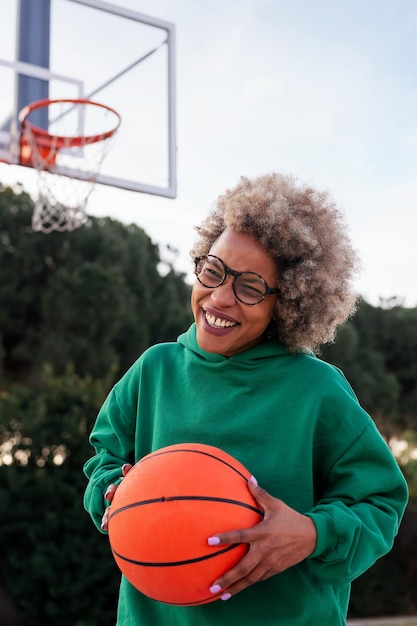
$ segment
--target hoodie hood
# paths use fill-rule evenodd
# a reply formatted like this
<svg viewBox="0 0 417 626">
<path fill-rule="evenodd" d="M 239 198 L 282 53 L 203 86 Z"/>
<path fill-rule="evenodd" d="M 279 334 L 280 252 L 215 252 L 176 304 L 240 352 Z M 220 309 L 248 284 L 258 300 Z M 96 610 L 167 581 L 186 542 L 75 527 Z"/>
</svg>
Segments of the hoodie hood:
<svg viewBox="0 0 417 626">
<path fill-rule="evenodd" d="M 196 326 L 194 322 L 187 331 L 178 337 L 178 342 L 185 347 L 198 355 L 205 360 L 209 362 L 217 363 L 234 361 L 238 363 L 249 363 L 262 359 L 280 356 L 290 356 L 290 354 L 282 343 L 273 339 L 267 339 L 255 346 L 230 357 L 226 357 L 220 354 L 208 352 L 200 348 L 196 338 Z"/>
</svg>

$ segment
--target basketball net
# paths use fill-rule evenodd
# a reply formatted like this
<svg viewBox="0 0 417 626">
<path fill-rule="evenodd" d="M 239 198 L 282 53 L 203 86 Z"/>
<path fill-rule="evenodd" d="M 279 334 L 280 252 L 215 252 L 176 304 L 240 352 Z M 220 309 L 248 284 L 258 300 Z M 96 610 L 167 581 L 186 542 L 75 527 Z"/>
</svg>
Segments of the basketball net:
<svg viewBox="0 0 417 626">
<path fill-rule="evenodd" d="M 72 231 L 84 224 L 87 220 L 86 207 L 90 196 L 95 186 L 98 174 L 120 123 L 120 117 L 117 112 L 107 106 L 86 100 L 43 100 L 24 108 L 20 115 L 21 129 L 20 154 L 20 164 L 32 166 L 37 171 L 38 181 L 38 196 L 36 200 L 32 221 L 32 230 L 47 233 L 54 231 Z M 48 132 L 32 123 L 30 117 L 33 112 L 43 108 L 48 110 Z"/>
</svg>

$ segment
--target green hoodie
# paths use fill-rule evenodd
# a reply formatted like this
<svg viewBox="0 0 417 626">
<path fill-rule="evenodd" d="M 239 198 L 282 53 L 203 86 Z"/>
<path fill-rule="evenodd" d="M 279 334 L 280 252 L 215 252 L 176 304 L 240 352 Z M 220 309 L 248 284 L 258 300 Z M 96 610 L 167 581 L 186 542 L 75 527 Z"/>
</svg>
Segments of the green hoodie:
<svg viewBox="0 0 417 626">
<path fill-rule="evenodd" d="M 197 343 L 193 324 L 176 342 L 156 345 L 145 352 L 111 391 L 100 412 L 90 438 L 97 454 L 85 464 L 85 473 L 89 479 L 84 502 L 98 529 L 105 507 L 104 494 L 108 485 L 120 480 L 122 464 L 135 462 L 153 450 L 176 443 L 201 442 L 221 448 L 241 461 L 268 492 L 298 511 L 311 517 L 317 529 L 317 545 L 312 555 L 301 563 L 245 590 L 228 600 L 195 607 L 176 607 L 149 599 L 137 591 L 122 577 L 119 601 L 117 626 L 218 626 L 223 625 L 336 626 L 345 625 L 351 582 L 391 548 L 407 501 L 407 487 L 394 458 L 368 414 L 361 408 L 353 391 L 340 371 L 310 354 L 289 354 L 283 345 L 271 340 L 228 358 L 202 350 Z"/>
</svg>

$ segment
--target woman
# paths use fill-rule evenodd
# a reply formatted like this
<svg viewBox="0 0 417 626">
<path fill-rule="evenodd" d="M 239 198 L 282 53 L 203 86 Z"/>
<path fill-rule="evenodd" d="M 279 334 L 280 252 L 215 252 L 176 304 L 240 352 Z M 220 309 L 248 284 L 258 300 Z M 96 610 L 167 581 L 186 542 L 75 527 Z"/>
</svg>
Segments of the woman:
<svg viewBox="0 0 417 626">
<path fill-rule="evenodd" d="M 320 345 L 333 339 L 336 328 L 353 313 L 356 299 L 351 286 L 358 265 L 341 216 L 328 195 L 302 185 L 290 177 L 272 173 L 252 180 L 242 177 L 238 185 L 220 196 L 215 207 L 197 230 L 199 237 L 192 252 L 196 278 L 192 294 L 193 326 L 174 343 L 155 345 L 144 353 L 109 394 L 101 410 L 90 439 L 97 452 L 84 466 L 89 481 L 84 504 L 103 533 L 107 530 L 108 513 L 104 511 L 123 475 L 145 454 L 169 444 L 197 441 L 219 447 L 239 459 L 254 475 L 247 485 L 264 512 L 264 520 L 254 527 L 207 537 L 210 546 L 246 542 L 250 549 L 238 565 L 211 583 L 210 592 L 224 600 L 196 607 L 177 607 L 155 602 L 138 593 L 122 576 L 117 626 L 296 625 L 345 625 L 351 582 L 391 548 L 407 501 L 407 488 L 397 464 L 370 417 L 363 411 L 342 372 L 315 357 Z"/>
</svg>

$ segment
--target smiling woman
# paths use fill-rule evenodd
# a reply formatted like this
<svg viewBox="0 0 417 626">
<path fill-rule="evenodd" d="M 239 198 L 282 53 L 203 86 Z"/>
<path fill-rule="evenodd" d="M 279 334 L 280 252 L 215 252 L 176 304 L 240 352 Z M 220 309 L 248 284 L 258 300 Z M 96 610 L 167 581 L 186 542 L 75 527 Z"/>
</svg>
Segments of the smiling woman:
<svg viewBox="0 0 417 626">
<path fill-rule="evenodd" d="M 249 235 L 272 257 L 279 274 L 279 281 L 274 330 L 289 349 L 295 352 L 302 350 L 318 350 L 320 345 L 332 340 L 337 327 L 355 310 L 357 295 L 353 289 L 353 281 L 357 275 L 359 267 L 358 257 L 350 242 L 344 217 L 328 194 L 299 183 L 294 177 L 277 174 L 270 174 L 251 180 L 243 176 L 235 189 L 230 189 L 218 198 L 216 205 L 197 230 L 199 237 L 191 253 L 191 257 L 204 255 L 213 251 L 212 247 L 225 229 Z"/>
<path fill-rule="evenodd" d="M 254 179 L 242 178 L 237 186 L 220 196 L 214 209 L 197 229 L 198 238 L 191 253 L 196 273 L 191 305 L 195 322 L 176 342 L 156 345 L 144 352 L 112 390 L 99 413 L 89 440 L 97 453 L 84 466 L 89 482 L 83 500 L 98 529 L 108 531 L 109 507 L 118 486 L 136 462 L 152 452 L 177 443 L 193 442 L 215 446 L 237 459 L 254 474 L 246 485 L 265 517 L 256 526 L 231 531 L 220 515 L 207 538 L 207 546 L 226 551 L 235 544 L 247 543 L 248 550 L 239 563 L 214 580 L 204 592 L 222 600 L 190 608 L 155 602 L 141 594 L 122 576 L 117 626 L 226 626 L 230 624 L 276 626 L 345 626 L 351 582 L 391 548 L 407 502 L 407 487 L 397 463 L 368 414 L 361 407 L 341 371 L 315 357 L 322 343 L 333 339 L 336 329 L 355 309 L 356 297 L 351 285 L 358 264 L 342 217 L 330 197 L 281 174 L 271 174 Z"/>
<path fill-rule="evenodd" d="M 209 259 L 217 260 L 217 272 L 213 274 L 213 260 L 210 266 L 203 265 L 197 275 L 198 281 L 194 285 L 192 297 L 192 308 L 197 330 L 197 340 L 200 347 L 210 352 L 218 353 L 228 357 L 254 346 L 261 342 L 265 332 L 271 321 L 276 300 L 277 288 L 267 290 L 268 283 L 276 285 L 278 281 L 278 268 L 273 257 L 248 235 L 226 228 L 210 249 Z M 240 270 L 228 276 L 232 271 L 225 265 L 225 261 Z M 255 285 L 259 285 L 253 294 L 253 277 L 257 277 Z M 252 281 L 248 283 L 248 275 Z M 242 283 L 244 276 L 247 280 Z"/>
</svg>

